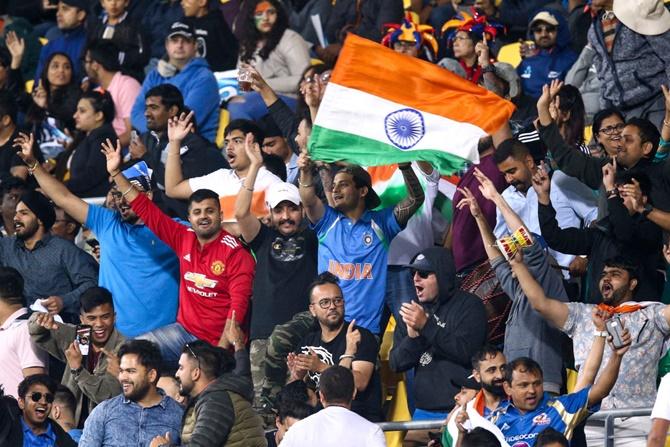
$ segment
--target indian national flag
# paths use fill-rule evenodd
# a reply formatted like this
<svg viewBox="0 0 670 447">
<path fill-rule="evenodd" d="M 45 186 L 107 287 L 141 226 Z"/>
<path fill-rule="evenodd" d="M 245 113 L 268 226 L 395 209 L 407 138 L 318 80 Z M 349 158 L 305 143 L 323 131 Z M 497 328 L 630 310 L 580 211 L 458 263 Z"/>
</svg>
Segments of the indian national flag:
<svg viewBox="0 0 670 447">
<path fill-rule="evenodd" d="M 465 422 L 465 428 L 469 430 L 479 427 L 483 428 L 494 434 L 500 443 L 501 447 L 510 447 L 501 431 L 491 422 L 483 417 L 479 413 L 474 407 L 475 400 L 472 400 L 466 404 L 466 410 L 469 420 Z M 442 438 L 442 445 L 445 447 L 453 447 L 456 445 L 459 433 L 455 419 L 451 414 Z M 455 407 L 452 411 L 453 415 L 462 410 L 462 407 L 458 408 Z"/>
<path fill-rule="evenodd" d="M 509 119 L 514 109 L 511 103 L 488 91 L 434 64 L 405 56 L 372 41 L 350 34 L 347 38 L 327 87 L 314 124 L 309 146 L 312 159 L 330 162 L 343 160 L 365 166 L 375 166 L 415 160 L 429 161 L 444 175 L 460 170 L 467 161 L 478 163 L 477 142 L 481 137 L 495 132 Z"/>
</svg>

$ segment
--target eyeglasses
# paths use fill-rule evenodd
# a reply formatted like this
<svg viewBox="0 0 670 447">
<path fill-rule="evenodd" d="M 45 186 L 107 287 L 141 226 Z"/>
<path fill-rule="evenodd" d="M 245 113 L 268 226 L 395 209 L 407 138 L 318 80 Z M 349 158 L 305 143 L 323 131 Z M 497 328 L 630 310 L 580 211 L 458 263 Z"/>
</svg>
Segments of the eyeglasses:
<svg viewBox="0 0 670 447">
<path fill-rule="evenodd" d="M 199 358 L 192 349 L 189 345 L 189 343 L 186 343 L 185 346 L 188 350 L 192 357 L 195 358 L 198 363 L 198 368 L 200 368 L 200 362 Z"/>
<path fill-rule="evenodd" d="M 433 272 L 417 270 L 412 270 L 411 272 L 413 278 L 416 274 L 417 275 L 422 279 L 425 279 L 429 277 Z"/>
<path fill-rule="evenodd" d="M 542 26 L 537 26 L 532 28 L 532 32 L 535 33 L 539 33 L 537 34 L 544 32 L 549 33 L 553 33 L 557 31 L 557 27 L 549 25 L 550 26 L 544 26 L 540 25 Z"/>
<path fill-rule="evenodd" d="M 50 393 L 33 392 L 29 396 L 33 402 L 39 402 L 42 398 L 43 397 L 45 398 L 46 402 L 50 404 L 54 402 L 54 395 Z"/>
<path fill-rule="evenodd" d="M 316 304 L 318 304 L 323 310 L 330 308 L 331 305 L 336 305 L 334 306 L 338 307 L 342 306 L 344 301 L 342 297 L 340 296 L 341 297 L 324 298 L 320 299 Z M 314 304 L 316 303 L 311 303 Z"/>
<path fill-rule="evenodd" d="M 602 133 L 609 136 L 614 135 L 621 132 L 625 126 L 625 123 L 620 123 L 615 125 L 606 127 L 599 130 L 599 133 Z"/>
<path fill-rule="evenodd" d="M 305 83 L 313 83 L 317 82 L 317 79 L 320 79 L 322 83 L 328 83 L 330 79 L 331 75 L 331 72 L 325 72 L 319 75 L 317 74 L 308 76 L 303 79 L 304 84 Z"/>
</svg>

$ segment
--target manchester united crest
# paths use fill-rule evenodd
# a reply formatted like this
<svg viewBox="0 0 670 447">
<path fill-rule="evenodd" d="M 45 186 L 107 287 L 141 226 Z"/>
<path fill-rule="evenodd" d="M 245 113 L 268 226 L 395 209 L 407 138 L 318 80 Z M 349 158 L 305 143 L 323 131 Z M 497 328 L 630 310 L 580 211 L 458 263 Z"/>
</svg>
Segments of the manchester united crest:
<svg viewBox="0 0 670 447">
<path fill-rule="evenodd" d="M 225 268 L 225 264 L 221 261 L 217 260 L 212 263 L 212 264 L 210 268 L 211 272 L 215 275 L 219 276 L 220 275 L 224 272 Z"/>
</svg>

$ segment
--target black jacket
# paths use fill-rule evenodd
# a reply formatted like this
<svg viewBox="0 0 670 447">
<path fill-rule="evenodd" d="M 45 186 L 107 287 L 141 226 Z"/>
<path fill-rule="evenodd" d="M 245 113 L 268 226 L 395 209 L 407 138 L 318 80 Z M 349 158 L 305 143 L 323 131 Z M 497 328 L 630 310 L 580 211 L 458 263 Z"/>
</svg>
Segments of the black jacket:
<svg viewBox="0 0 670 447">
<path fill-rule="evenodd" d="M 223 13 L 217 9 L 211 11 L 203 17 L 189 17 L 185 19 L 186 23 L 190 23 L 195 30 L 198 46 L 198 56 L 206 59 L 212 71 L 215 72 L 234 69 L 237 65 L 238 49 L 238 42 L 224 18 Z"/>
<path fill-rule="evenodd" d="M 553 206 L 538 204 L 538 215 L 542 236 L 551 248 L 562 253 L 578 255 L 588 255 L 590 265 L 588 302 L 596 304 L 602 301 L 599 289 L 600 275 L 604 267 L 604 262 L 609 258 L 620 255 L 632 259 L 639 267 L 639 280 L 636 295 L 641 301 L 655 301 L 660 299 L 664 285 L 664 279 L 658 271 L 661 265 L 660 250 L 662 243 L 662 231 L 659 227 L 639 214 L 629 215 L 621 198 L 615 197 L 608 200 L 609 215 L 598 221 L 595 227 L 582 229 L 576 228 L 559 228 Z"/>
<path fill-rule="evenodd" d="M 539 126 L 540 136 L 551 153 L 560 170 L 570 176 L 575 177 L 594 190 L 598 190 L 602 183 L 602 167 L 611 161 L 609 158 L 594 158 L 567 144 L 560 135 L 557 125 L 553 123 L 548 126 Z M 650 196 L 651 201 L 656 208 L 665 211 L 670 211 L 670 159 L 657 163 L 643 157 L 634 167 L 628 168 L 632 173 L 638 172 L 646 174 L 649 178 L 652 186 Z M 618 170 L 627 170 L 623 166 L 617 165 Z"/>
<path fill-rule="evenodd" d="M 396 373 L 415 368 L 415 377 L 414 390 L 417 408 L 433 411 L 448 412 L 454 407 L 453 396 L 460 390 L 451 383 L 452 378 L 464 378 L 472 372 L 471 357 L 482 347 L 486 340 L 487 322 L 486 312 L 484 306 L 478 296 L 455 288 L 455 268 L 451 254 L 443 248 L 430 248 L 422 252 L 436 269 L 440 296 L 433 302 L 422 304 L 429 315 L 429 319 L 417 338 L 410 338 L 399 324 L 394 332 L 394 344 L 390 354 L 390 366 Z"/>
<path fill-rule="evenodd" d="M 154 200 L 161 209 L 170 216 L 183 218 L 187 218 L 187 201 L 169 198 L 165 193 L 165 168 L 163 152 L 167 148 L 168 141 L 166 133 L 161 139 L 154 132 L 147 132 L 140 137 L 147 150 L 143 159 L 153 171 L 152 180 L 157 184 L 158 189 L 154 196 Z M 223 155 L 216 145 L 197 134 L 191 133 L 182 141 L 181 156 L 183 178 L 187 179 L 202 176 L 220 169 L 226 169 L 230 167 Z"/>
<path fill-rule="evenodd" d="M 106 195 L 110 187 L 109 178 L 106 168 L 106 160 L 104 155 L 101 151 L 101 145 L 108 139 L 116 142 L 117 136 L 111 124 L 107 123 L 98 128 L 93 130 L 80 142 L 72 153 L 69 170 L 70 174 L 70 178 L 65 184 L 71 192 L 81 198 L 94 197 L 102 197 Z"/>
<path fill-rule="evenodd" d="M 109 40 L 115 44 L 120 53 L 119 57 L 123 73 L 133 77 L 141 83 L 144 78 L 144 68 L 148 63 L 150 56 L 150 52 L 145 35 L 140 25 L 128 16 L 114 27 L 113 35 Z M 88 42 L 102 38 L 108 25 L 100 19 L 96 19 L 92 24 L 87 33 Z"/>
</svg>

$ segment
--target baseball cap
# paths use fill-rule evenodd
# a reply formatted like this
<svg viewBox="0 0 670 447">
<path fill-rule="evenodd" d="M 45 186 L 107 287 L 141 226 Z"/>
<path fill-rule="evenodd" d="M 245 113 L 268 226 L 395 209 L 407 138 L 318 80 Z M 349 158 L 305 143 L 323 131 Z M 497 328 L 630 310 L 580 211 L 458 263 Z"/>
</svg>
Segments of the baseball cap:
<svg viewBox="0 0 670 447">
<path fill-rule="evenodd" d="M 298 188 L 293 184 L 285 182 L 278 182 L 269 186 L 265 194 L 267 203 L 270 208 L 274 208 L 282 202 L 287 201 L 299 206 L 301 202 Z"/>
<path fill-rule="evenodd" d="M 435 273 L 437 270 L 423 253 L 419 252 L 413 259 L 411 263 L 403 266 L 415 270 L 420 271 L 431 272 Z"/>
<path fill-rule="evenodd" d="M 474 379 L 473 375 L 468 375 L 470 376 L 464 377 L 464 376 L 453 378 L 451 380 L 452 385 L 458 388 L 464 388 L 476 390 L 481 390 L 481 384 Z"/>
<path fill-rule="evenodd" d="M 338 173 L 343 172 L 352 175 L 354 182 L 358 185 L 362 185 L 368 187 L 368 192 L 365 198 L 365 204 L 367 209 L 373 209 L 377 207 L 381 204 L 381 200 L 372 187 L 372 182 L 370 174 L 366 170 L 359 166 L 355 165 L 350 165 L 341 169 Z"/>
<path fill-rule="evenodd" d="M 85 0 L 60 0 L 60 2 L 66 5 L 78 8 L 87 12 L 88 12 L 89 2 Z"/>
<path fill-rule="evenodd" d="M 559 26 L 559 22 L 554 15 L 547 11 L 541 11 L 535 15 L 529 24 L 529 28 L 532 28 L 536 22 L 541 21 L 554 26 Z"/>
<path fill-rule="evenodd" d="M 180 21 L 172 23 L 167 38 L 169 39 L 176 36 L 182 36 L 189 39 L 195 39 L 195 31 L 191 25 Z"/>
</svg>

